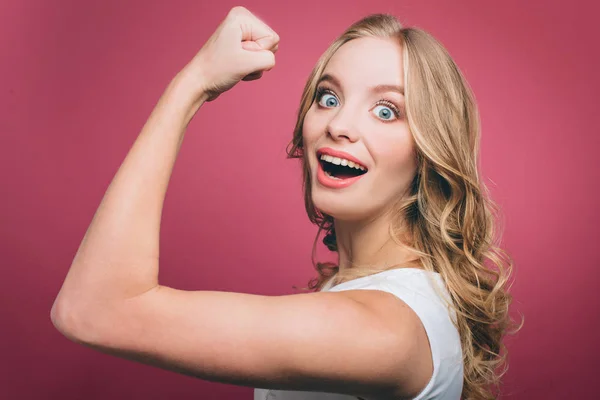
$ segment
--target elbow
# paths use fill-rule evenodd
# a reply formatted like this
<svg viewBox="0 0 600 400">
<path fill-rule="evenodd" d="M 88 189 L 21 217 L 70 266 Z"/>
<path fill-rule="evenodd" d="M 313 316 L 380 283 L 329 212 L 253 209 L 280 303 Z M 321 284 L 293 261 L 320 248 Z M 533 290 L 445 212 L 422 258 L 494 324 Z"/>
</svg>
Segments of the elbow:
<svg viewBox="0 0 600 400">
<path fill-rule="evenodd" d="M 62 335 L 73 341 L 79 341 L 75 332 L 75 326 L 77 325 L 74 321 L 72 314 L 70 314 L 68 305 L 63 304 L 59 304 L 58 298 L 53 304 L 50 314 L 50 318 L 53 325 Z"/>
<path fill-rule="evenodd" d="M 50 313 L 50 318 L 53 325 L 63 336 L 76 343 L 90 343 L 91 340 L 95 340 L 95 326 L 89 318 L 82 317 L 81 313 L 77 312 L 72 304 L 67 303 L 55 300 Z"/>
</svg>

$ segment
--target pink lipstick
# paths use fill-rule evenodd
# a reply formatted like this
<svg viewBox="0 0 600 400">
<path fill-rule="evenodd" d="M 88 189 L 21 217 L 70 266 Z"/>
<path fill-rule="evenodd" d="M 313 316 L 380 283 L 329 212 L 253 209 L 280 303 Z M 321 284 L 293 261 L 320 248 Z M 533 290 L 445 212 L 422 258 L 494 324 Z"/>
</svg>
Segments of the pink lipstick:
<svg viewBox="0 0 600 400">
<path fill-rule="evenodd" d="M 338 189 L 347 187 L 359 180 L 366 172 L 356 176 L 353 176 L 342 178 L 333 177 L 323 169 L 323 163 L 328 163 L 319 159 L 324 154 L 334 157 L 342 158 L 362 167 L 366 171 L 368 170 L 364 164 L 353 156 L 347 153 L 327 148 L 322 148 L 317 151 L 317 179 L 320 184 L 326 187 L 331 188 Z"/>
<path fill-rule="evenodd" d="M 367 170 L 369 170 L 364 163 L 356 158 L 350 154 L 345 152 L 332 149 L 327 147 L 324 147 L 317 150 L 317 159 L 320 159 L 321 155 L 324 154 L 329 155 L 335 157 L 346 159 L 362 166 Z"/>
</svg>

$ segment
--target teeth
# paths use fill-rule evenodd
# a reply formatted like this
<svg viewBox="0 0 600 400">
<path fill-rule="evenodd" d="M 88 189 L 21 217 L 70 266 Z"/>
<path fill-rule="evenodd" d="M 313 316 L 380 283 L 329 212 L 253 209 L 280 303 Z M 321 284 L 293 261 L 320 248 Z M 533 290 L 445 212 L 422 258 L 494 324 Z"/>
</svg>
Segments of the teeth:
<svg viewBox="0 0 600 400">
<path fill-rule="evenodd" d="M 338 178 L 332 175 L 331 175 L 326 171 L 324 171 L 327 176 L 333 179 L 337 180 L 341 180 L 341 178 Z"/>
<path fill-rule="evenodd" d="M 319 158 L 322 160 L 338 165 L 346 166 L 357 169 L 362 171 L 366 171 L 367 170 L 363 167 L 351 161 L 344 159 L 324 154 Z"/>
</svg>

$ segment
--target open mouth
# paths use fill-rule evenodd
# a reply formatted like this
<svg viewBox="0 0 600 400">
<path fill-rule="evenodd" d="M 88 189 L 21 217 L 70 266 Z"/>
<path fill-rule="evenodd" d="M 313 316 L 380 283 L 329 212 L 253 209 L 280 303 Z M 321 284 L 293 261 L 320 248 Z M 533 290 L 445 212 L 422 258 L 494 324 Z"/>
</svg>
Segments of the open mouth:
<svg viewBox="0 0 600 400">
<path fill-rule="evenodd" d="M 340 180 L 357 177 L 366 173 L 367 169 L 364 167 L 351 161 L 322 154 L 319 158 L 319 162 L 326 175 L 334 179 L 340 179 Z"/>
</svg>

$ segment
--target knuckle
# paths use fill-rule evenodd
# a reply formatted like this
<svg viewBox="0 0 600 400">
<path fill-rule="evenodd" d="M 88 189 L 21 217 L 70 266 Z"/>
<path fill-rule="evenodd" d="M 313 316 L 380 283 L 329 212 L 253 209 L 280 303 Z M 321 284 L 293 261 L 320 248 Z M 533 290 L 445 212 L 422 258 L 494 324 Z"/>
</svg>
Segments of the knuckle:
<svg viewBox="0 0 600 400">
<path fill-rule="evenodd" d="M 248 11 L 245 7 L 241 6 L 235 6 L 231 8 L 230 13 L 231 14 L 240 14 Z"/>
</svg>

